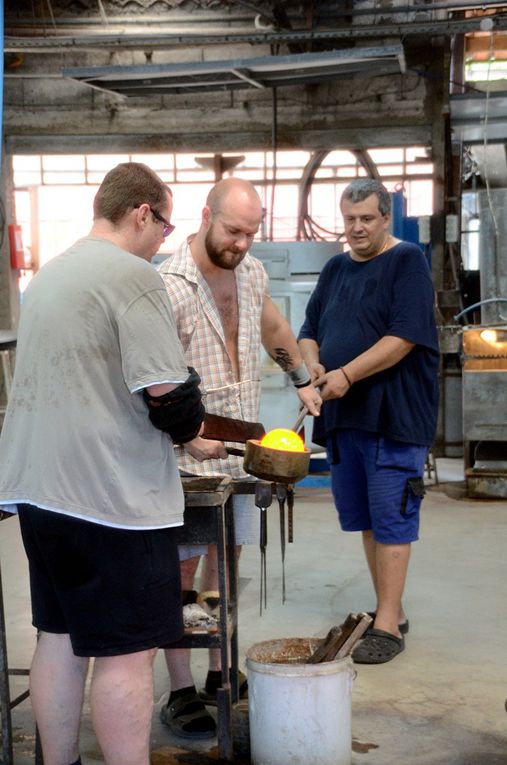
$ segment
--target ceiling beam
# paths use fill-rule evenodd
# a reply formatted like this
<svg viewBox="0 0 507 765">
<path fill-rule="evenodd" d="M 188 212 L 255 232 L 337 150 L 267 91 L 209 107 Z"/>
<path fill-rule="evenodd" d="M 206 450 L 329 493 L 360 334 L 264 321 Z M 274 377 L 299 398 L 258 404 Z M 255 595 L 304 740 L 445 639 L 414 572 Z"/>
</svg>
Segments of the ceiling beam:
<svg viewBox="0 0 507 765">
<path fill-rule="evenodd" d="M 80 34 L 76 36 L 52 34 L 47 29 L 42 37 L 21 37 L 6 34 L 4 41 L 4 52 L 8 53 L 24 51 L 48 53 L 65 49 L 76 50 L 132 49 L 167 49 L 171 47 L 239 44 L 244 43 L 269 45 L 278 43 L 313 42 L 330 42 L 340 40 L 375 39 L 390 37 L 403 38 L 423 35 L 427 36 L 450 35 L 481 30 L 481 16 L 470 18 L 451 19 L 428 21 L 411 21 L 407 23 L 386 23 L 371 25 L 359 25 L 343 27 L 324 31 L 298 31 L 210 34 L 173 34 L 169 25 L 164 32 L 159 25 L 156 33 L 134 34 L 130 33 L 114 34 Z M 507 13 L 499 13 L 487 17 L 492 23 L 491 32 L 507 29 Z"/>
</svg>

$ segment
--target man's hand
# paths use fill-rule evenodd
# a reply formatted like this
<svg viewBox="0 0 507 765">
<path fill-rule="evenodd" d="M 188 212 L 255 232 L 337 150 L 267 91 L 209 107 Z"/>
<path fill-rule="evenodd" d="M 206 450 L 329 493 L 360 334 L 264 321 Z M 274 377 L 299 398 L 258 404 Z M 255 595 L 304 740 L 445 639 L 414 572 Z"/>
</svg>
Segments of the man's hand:
<svg viewBox="0 0 507 765">
<path fill-rule="evenodd" d="M 197 437 L 182 445 L 185 449 L 192 457 L 200 462 L 210 459 L 225 459 L 228 455 L 223 442 L 208 439 L 204 439 L 200 436 Z"/>
<path fill-rule="evenodd" d="M 327 373 L 325 367 L 318 361 L 310 361 L 306 360 L 306 366 L 310 374 L 312 383 L 315 385 L 317 380 Z"/>
<path fill-rule="evenodd" d="M 339 398 L 343 397 L 350 390 L 350 385 L 342 371 L 338 369 L 324 374 L 315 381 L 315 385 L 319 387 L 321 396 L 323 401 Z"/>
<path fill-rule="evenodd" d="M 300 340 L 298 344 L 304 361 L 312 382 L 315 387 L 320 383 L 316 382 L 325 375 L 326 371 L 325 366 L 320 362 L 319 347 L 315 341 L 307 338 Z"/>
<path fill-rule="evenodd" d="M 311 415 L 315 416 L 319 416 L 322 402 L 322 399 L 319 393 L 313 385 L 310 384 L 302 388 L 297 388 L 297 393 L 303 405 L 307 407 Z"/>
</svg>

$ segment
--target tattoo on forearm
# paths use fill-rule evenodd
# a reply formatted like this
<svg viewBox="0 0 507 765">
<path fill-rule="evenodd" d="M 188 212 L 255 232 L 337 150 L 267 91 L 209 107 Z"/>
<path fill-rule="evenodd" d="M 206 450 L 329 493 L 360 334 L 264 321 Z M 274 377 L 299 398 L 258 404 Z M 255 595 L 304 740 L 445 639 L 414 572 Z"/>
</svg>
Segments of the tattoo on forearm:
<svg viewBox="0 0 507 765">
<path fill-rule="evenodd" d="M 275 348 L 270 354 L 271 358 L 280 366 L 283 371 L 286 371 L 294 365 L 294 361 L 288 351 L 283 348 Z"/>
</svg>

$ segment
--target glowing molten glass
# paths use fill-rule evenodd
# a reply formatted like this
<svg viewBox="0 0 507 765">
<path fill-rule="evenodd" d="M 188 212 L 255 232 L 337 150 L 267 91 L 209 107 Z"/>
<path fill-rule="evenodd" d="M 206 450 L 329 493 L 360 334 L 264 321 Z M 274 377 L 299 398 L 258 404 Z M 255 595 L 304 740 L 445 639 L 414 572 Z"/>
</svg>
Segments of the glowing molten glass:
<svg viewBox="0 0 507 765">
<path fill-rule="evenodd" d="M 281 429 L 275 429 L 267 433 L 261 440 L 261 446 L 265 446 L 276 450 L 296 452 L 303 452 L 305 449 L 304 443 L 300 436 L 292 430 L 279 428 Z"/>
</svg>

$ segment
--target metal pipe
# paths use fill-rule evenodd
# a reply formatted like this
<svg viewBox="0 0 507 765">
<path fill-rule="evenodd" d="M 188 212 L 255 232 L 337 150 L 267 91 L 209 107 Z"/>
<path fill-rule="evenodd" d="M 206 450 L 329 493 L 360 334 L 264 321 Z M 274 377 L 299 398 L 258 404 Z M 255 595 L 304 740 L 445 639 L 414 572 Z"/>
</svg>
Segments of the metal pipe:
<svg viewBox="0 0 507 765">
<path fill-rule="evenodd" d="M 410 5 L 389 8 L 391 16 L 407 13 L 426 12 L 436 10 L 447 10 L 452 12 L 476 8 L 485 9 L 505 6 L 505 0 L 489 0 L 480 4 L 475 0 L 461 0 L 461 2 L 442 2 L 438 3 Z M 202 24 L 211 21 L 218 23 L 254 21 L 253 17 L 247 13 L 231 15 L 205 14 L 176 14 L 170 11 L 170 23 Z M 376 7 L 368 8 L 335 9 L 325 13 L 326 24 L 332 18 L 353 17 L 364 15 L 386 15 L 386 8 L 380 4 Z M 161 15 L 143 15 L 139 17 L 131 13 L 129 16 L 108 15 L 109 24 L 139 24 L 143 26 L 151 24 L 160 25 L 162 19 Z M 74 17 L 60 17 L 56 19 L 58 25 L 65 26 L 103 26 L 103 21 L 99 15 L 84 18 Z M 5 20 L 5 27 L 21 28 L 25 26 L 42 27 L 47 26 L 47 21 L 41 18 L 21 19 L 17 16 L 13 17 L 6 15 Z M 296 13 L 292 17 L 296 22 L 301 22 L 301 15 Z"/>
<path fill-rule="evenodd" d="M 191 25 L 212 22 L 219 24 L 226 22 L 243 22 L 253 20 L 249 14 L 241 14 L 222 16 L 217 13 L 201 14 L 197 16 L 193 14 L 178 14 L 170 12 L 170 24 L 177 23 L 187 23 Z M 151 15 L 145 14 L 140 15 L 130 14 L 125 16 L 111 15 L 106 16 L 110 24 L 146 26 L 152 24 L 160 26 L 163 16 L 155 14 Z M 78 27 L 89 26 L 103 26 L 103 19 L 98 15 L 85 17 L 57 17 L 57 24 L 63 26 L 74 26 Z M 12 17 L 6 16 L 5 21 L 6 27 L 19 28 L 31 26 L 36 27 L 47 27 L 47 20 L 42 18 L 22 18 L 18 16 Z"/>
<path fill-rule="evenodd" d="M 454 316 L 454 320 L 457 320 L 467 313 L 485 304 L 501 302 L 507 302 L 507 298 L 497 297 L 499 298 L 490 298 L 482 300 L 471 305 L 467 307 Z"/>
<path fill-rule="evenodd" d="M 426 34 L 430 35 L 467 33 L 480 30 L 481 17 L 463 19 L 448 19 L 431 21 L 391 22 L 384 24 L 363 25 L 324 31 L 284 31 L 264 33 L 250 32 L 211 33 L 207 30 L 201 33 L 177 32 L 171 26 L 171 31 L 162 31 L 159 25 L 157 33 L 147 33 L 140 35 L 119 33 L 93 34 L 75 36 L 67 35 L 55 35 L 42 37 L 21 37 L 6 35 L 4 41 L 4 53 L 26 51 L 42 53 L 58 51 L 63 49 L 78 50 L 87 50 L 121 48 L 157 48 L 166 49 L 172 46 L 239 44 L 243 43 L 264 44 L 327 41 L 340 39 L 375 38 L 390 36 L 396 37 Z M 493 31 L 507 29 L 507 14 L 498 14 L 490 17 L 494 25 Z"/>
<path fill-rule="evenodd" d="M 273 242 L 274 222 L 275 188 L 276 188 L 277 176 L 277 164 L 278 136 L 277 117 L 278 115 L 277 88 L 273 86 L 272 91 L 272 130 L 271 134 L 272 142 L 272 152 L 273 158 L 272 175 L 270 213 L 269 220 L 270 222 L 269 237 Z"/>
</svg>

